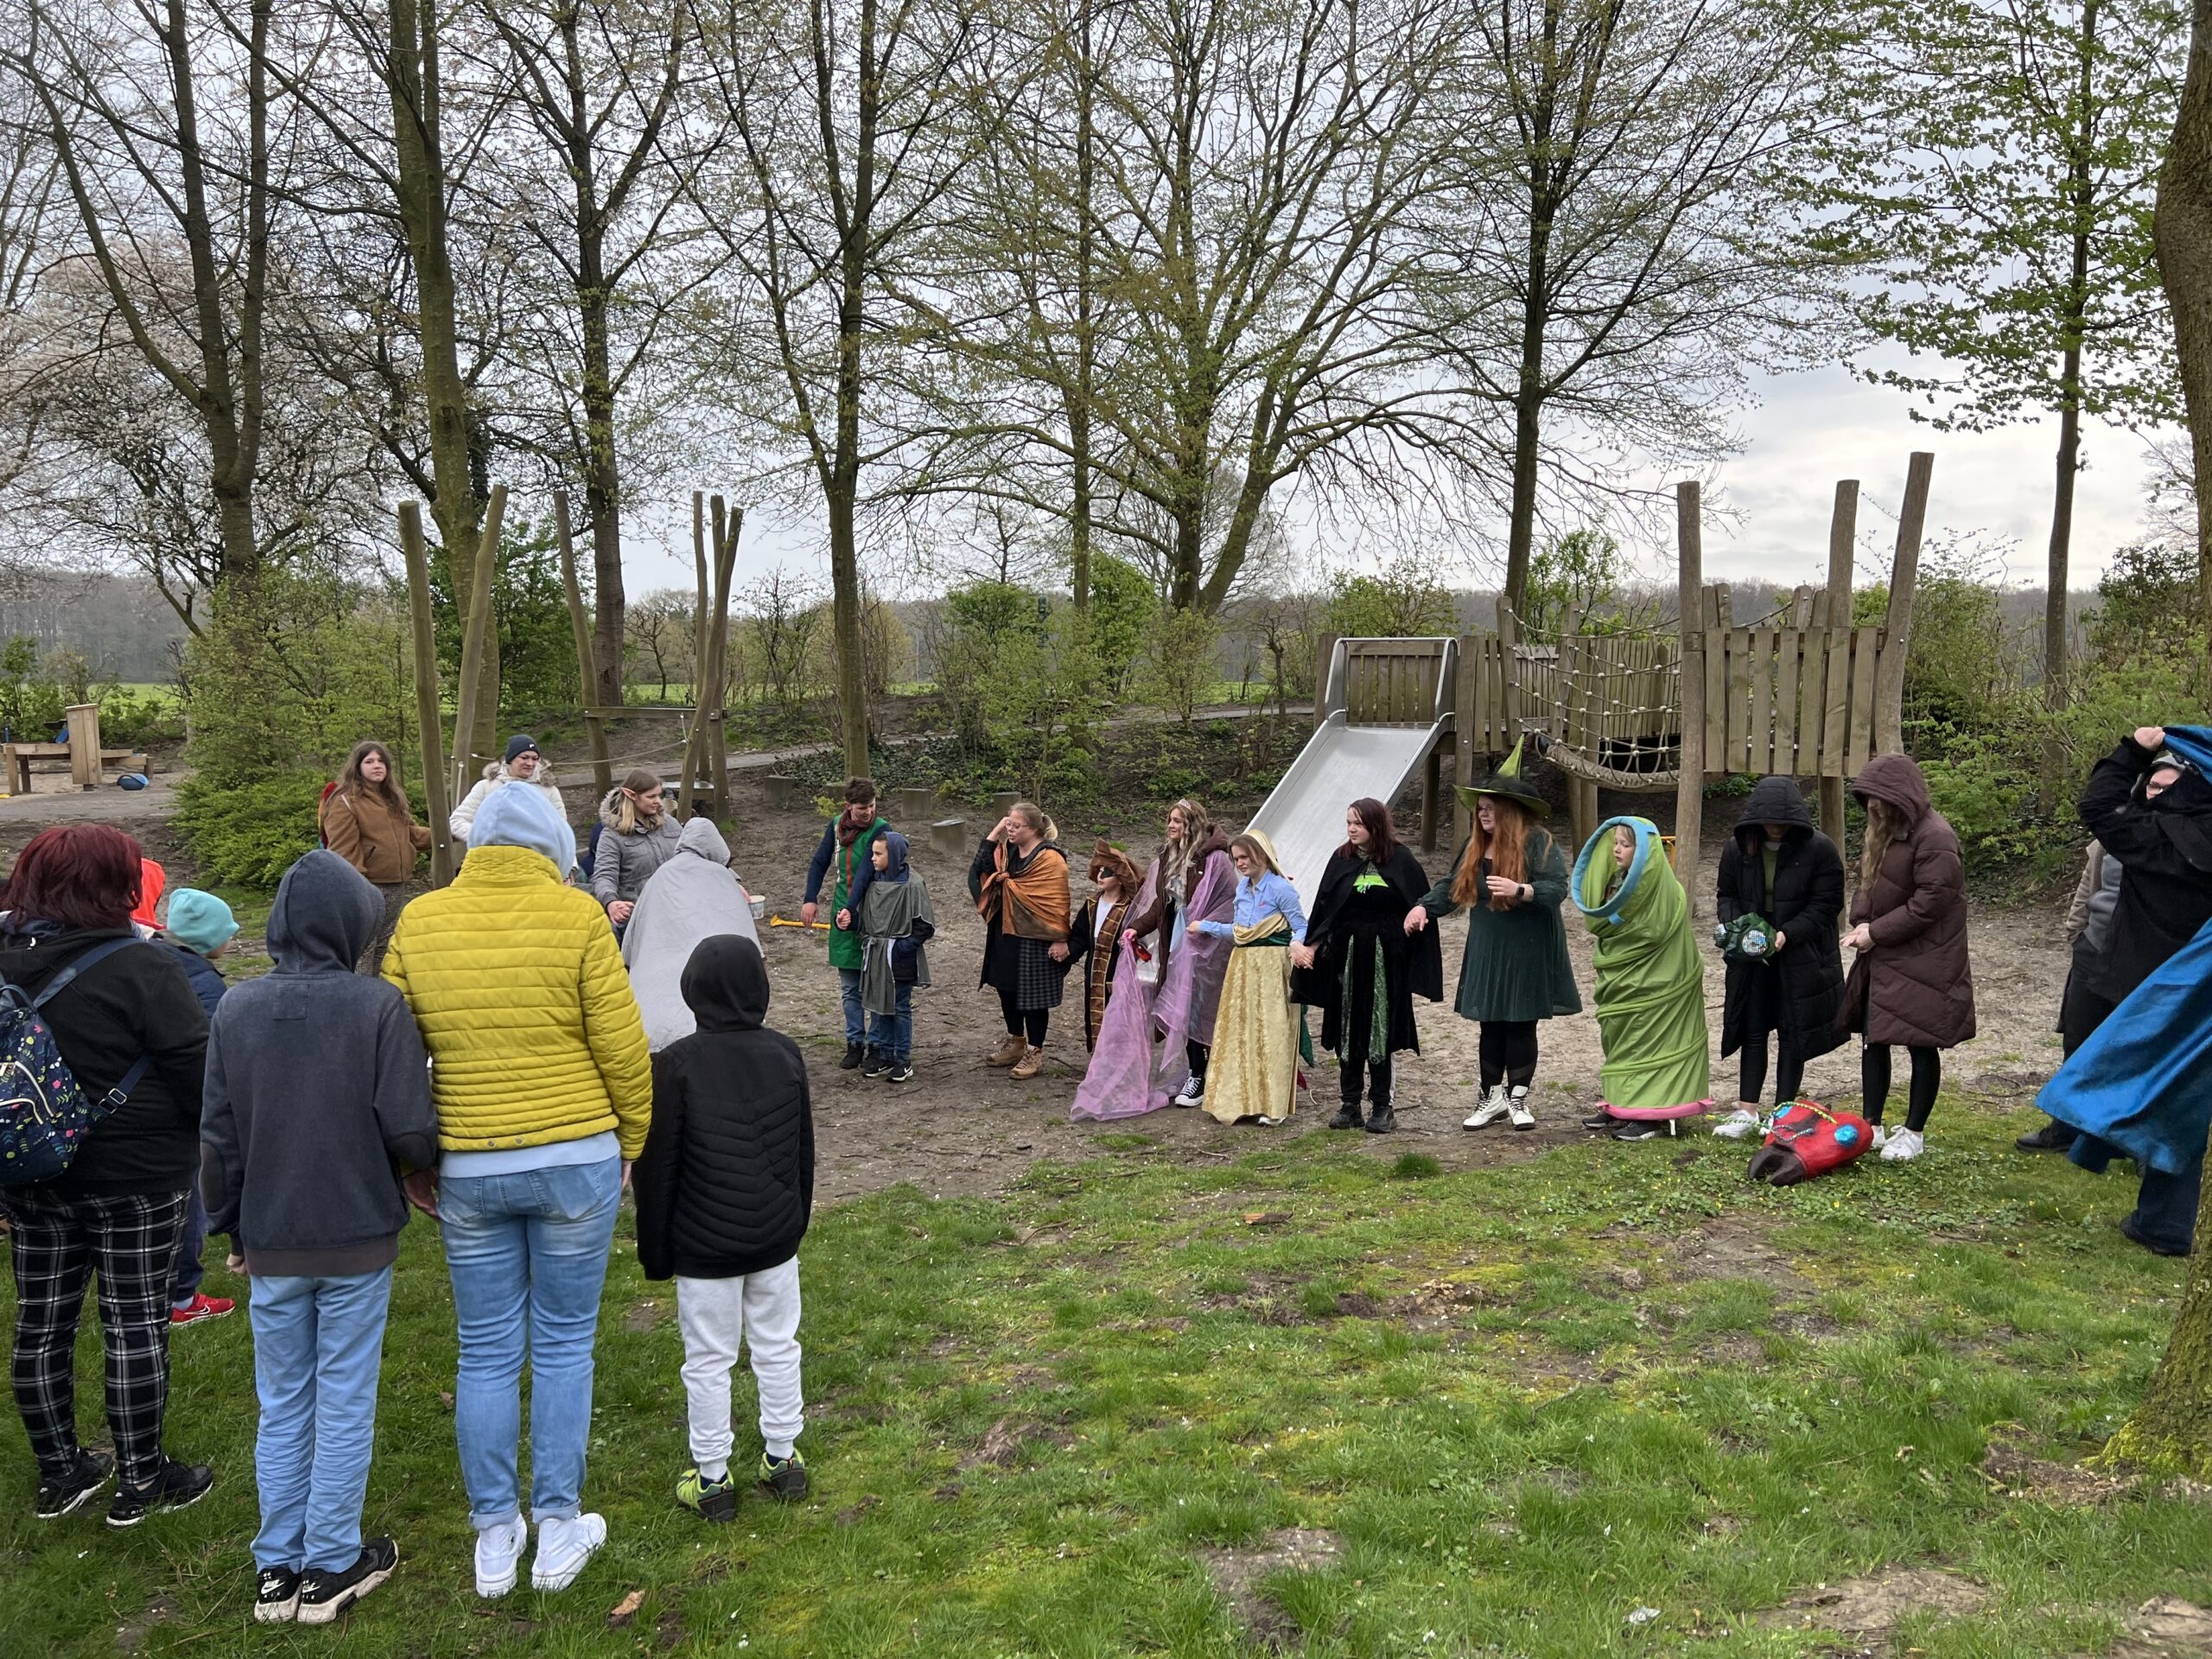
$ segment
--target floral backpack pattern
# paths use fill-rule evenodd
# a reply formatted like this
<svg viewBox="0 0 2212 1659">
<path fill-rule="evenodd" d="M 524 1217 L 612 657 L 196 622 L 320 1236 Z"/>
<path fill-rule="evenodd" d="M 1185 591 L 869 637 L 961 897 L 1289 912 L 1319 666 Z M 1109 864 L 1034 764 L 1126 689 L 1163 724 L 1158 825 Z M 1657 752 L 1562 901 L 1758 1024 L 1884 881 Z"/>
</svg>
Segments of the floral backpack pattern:
<svg viewBox="0 0 2212 1659">
<path fill-rule="evenodd" d="M 123 1104 L 149 1070 L 150 1058 L 142 1055 L 114 1087 L 98 1097 L 89 1096 L 63 1058 L 50 1029 L 38 1014 L 47 1003 L 88 969 L 117 951 L 141 942 L 133 938 L 107 941 L 85 952 L 34 1000 L 14 984 L 0 983 L 0 1186 L 29 1185 L 54 1179 L 67 1170 L 90 1129 Z"/>
</svg>

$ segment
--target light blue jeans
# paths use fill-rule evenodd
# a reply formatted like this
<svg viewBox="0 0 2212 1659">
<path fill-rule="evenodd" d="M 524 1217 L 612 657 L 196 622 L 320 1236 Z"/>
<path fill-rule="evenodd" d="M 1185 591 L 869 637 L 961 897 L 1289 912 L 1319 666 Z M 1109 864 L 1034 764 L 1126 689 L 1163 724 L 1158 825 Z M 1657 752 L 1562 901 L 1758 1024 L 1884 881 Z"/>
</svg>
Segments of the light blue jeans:
<svg viewBox="0 0 2212 1659">
<path fill-rule="evenodd" d="M 886 1058 L 903 1061 L 911 1058 L 912 1020 L 912 1000 L 914 986 L 910 983 L 898 983 L 895 987 L 893 1014 L 870 1013 L 868 1041 Z"/>
<path fill-rule="evenodd" d="M 251 1546 L 257 1568 L 340 1571 L 353 1566 L 361 1550 L 361 1516 L 372 1452 L 376 1402 L 392 1276 L 389 1265 L 372 1274 L 332 1277 L 254 1276 L 250 1282 L 250 1310 L 260 1414 L 255 1455 L 262 1526 Z"/>
<path fill-rule="evenodd" d="M 504 1523 L 519 1513 L 520 1379 L 526 1351 L 531 1369 L 531 1519 L 572 1518 L 579 1514 L 591 1421 L 595 1338 L 600 1304 L 620 1192 L 620 1160 L 482 1177 L 443 1177 L 438 1185 L 441 1226 L 458 1319 L 459 1358 L 455 1411 L 459 1453 L 474 1525 L 480 1530 Z"/>
</svg>

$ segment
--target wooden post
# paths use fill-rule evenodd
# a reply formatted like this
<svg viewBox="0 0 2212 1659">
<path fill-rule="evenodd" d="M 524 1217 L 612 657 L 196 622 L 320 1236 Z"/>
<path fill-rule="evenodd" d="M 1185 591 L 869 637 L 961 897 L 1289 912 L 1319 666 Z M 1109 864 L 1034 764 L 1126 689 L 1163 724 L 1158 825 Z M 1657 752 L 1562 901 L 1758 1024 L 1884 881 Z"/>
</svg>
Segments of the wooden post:
<svg viewBox="0 0 2212 1659">
<path fill-rule="evenodd" d="M 73 785 L 88 791 L 99 786 L 101 773 L 98 704 L 68 705 L 65 710 Z"/>
<path fill-rule="evenodd" d="M 687 818 L 690 816 L 703 745 L 703 723 L 700 711 L 704 700 L 702 684 L 707 653 L 709 607 L 709 569 L 705 540 L 703 493 L 693 492 L 693 534 L 696 589 L 692 665 L 692 714 L 687 727 L 678 793 L 678 817 Z"/>
<path fill-rule="evenodd" d="M 1876 692 L 1873 753 L 1902 751 L 1901 705 L 1910 631 L 1912 602 L 1932 472 L 1933 453 L 1915 451 L 1910 456 L 1889 588 L 1885 636 L 1879 659 Z"/>
<path fill-rule="evenodd" d="M 1681 728 L 1675 818 L 1675 868 L 1695 915 L 1701 905 L 1700 869 L 1706 728 L 1706 652 L 1708 643 L 1700 626 L 1702 619 L 1701 523 L 1700 488 L 1693 480 L 1677 485 L 1678 596 L 1681 663 L 1680 688 Z"/>
<path fill-rule="evenodd" d="M 505 485 L 494 485 L 488 499 L 469 607 L 466 615 L 454 743 L 454 799 L 462 798 L 471 786 L 479 757 L 473 753 L 474 728 L 477 714 L 478 682 L 492 606 L 492 594 L 506 490 Z"/>
<path fill-rule="evenodd" d="M 448 792 L 429 573 L 419 502 L 405 500 L 398 507 L 398 521 L 410 595 L 415 680 L 425 804 L 432 840 L 433 882 L 441 887 L 451 882 L 456 866 L 450 834 L 450 798 Z"/>
<path fill-rule="evenodd" d="M 1836 664 L 1840 654 L 1847 652 L 1850 634 L 1859 480 L 1847 480 L 1837 482 L 1829 541 L 1827 586 L 1827 631 L 1824 656 L 1825 664 Z M 1841 849 L 1845 840 L 1846 784 L 1840 769 L 1823 766 L 1818 782 L 1821 825 L 1824 833 Z M 1814 739 L 1816 753 L 1825 742 L 1825 707 L 1817 726 L 1810 710 L 1806 716 L 1808 728 L 1819 734 Z"/>
<path fill-rule="evenodd" d="M 715 559 L 715 609 L 708 639 L 707 673 L 698 695 L 699 728 L 705 746 L 702 751 L 711 781 L 713 815 L 718 818 L 727 817 L 728 808 L 728 764 L 722 690 L 727 649 L 728 611 L 737 543 L 743 521 L 743 509 L 727 518 L 722 497 L 715 495 L 711 504 Z"/>
<path fill-rule="evenodd" d="M 554 499 L 563 578 L 578 663 L 587 733 L 594 766 L 595 800 L 603 800 L 613 787 L 605 724 L 601 712 L 592 706 L 600 681 L 590 624 L 586 616 L 576 573 L 569 500 L 564 490 L 556 492 Z"/>
<path fill-rule="evenodd" d="M 1440 745 L 1431 748 L 1424 765 L 1421 800 L 1422 825 L 1421 840 L 1423 850 L 1433 852 L 1438 845 L 1440 813 L 1442 749 Z"/>
</svg>

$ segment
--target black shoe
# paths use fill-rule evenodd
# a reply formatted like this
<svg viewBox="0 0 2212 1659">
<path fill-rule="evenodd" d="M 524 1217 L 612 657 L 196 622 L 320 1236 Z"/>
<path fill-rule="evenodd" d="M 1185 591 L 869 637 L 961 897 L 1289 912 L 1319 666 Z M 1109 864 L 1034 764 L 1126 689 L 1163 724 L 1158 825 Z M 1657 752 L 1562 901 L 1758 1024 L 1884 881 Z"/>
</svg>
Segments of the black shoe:
<svg viewBox="0 0 2212 1659">
<path fill-rule="evenodd" d="M 2014 1143 L 2017 1149 L 2031 1153 L 2053 1151 L 2063 1153 L 2070 1150 L 2077 1136 L 2077 1131 L 2052 1119 L 2040 1128 L 2017 1138 Z"/>
<path fill-rule="evenodd" d="M 864 1078 L 874 1079 L 883 1076 L 893 1068 L 893 1062 L 871 1045 L 866 1051 L 861 1072 Z"/>
<path fill-rule="evenodd" d="M 302 1624 L 332 1624 L 347 1608 L 386 1580 L 395 1570 L 400 1558 L 394 1541 L 386 1535 L 366 1539 L 354 1564 L 341 1571 L 310 1569 L 300 1577 L 297 1622 Z"/>
<path fill-rule="evenodd" d="M 914 1077 L 914 1069 L 908 1061 L 899 1060 L 893 1063 L 885 1075 L 885 1082 L 893 1084 L 900 1084 L 911 1082 Z"/>
<path fill-rule="evenodd" d="M 1660 1123 L 1652 1121 L 1637 1120 L 1620 1120 L 1610 1132 L 1611 1138 L 1618 1141 L 1639 1141 L 1657 1138 L 1664 1132 Z"/>
<path fill-rule="evenodd" d="M 79 1508 L 104 1486 L 115 1470 L 114 1458 L 108 1453 L 79 1449 L 73 1470 L 60 1478 L 41 1480 L 37 1489 L 35 1514 L 39 1520 L 58 1518 Z"/>
<path fill-rule="evenodd" d="M 1396 1127 L 1394 1109 L 1389 1103 L 1386 1103 L 1374 1109 L 1364 1128 L 1366 1133 L 1372 1135 L 1387 1135 L 1394 1132 Z"/>
<path fill-rule="evenodd" d="M 771 1458 L 764 1452 L 758 1469 L 758 1484 L 769 1496 L 780 1502 L 797 1502 L 807 1497 L 810 1489 L 810 1480 L 803 1456 L 795 1448 L 788 1457 L 779 1459 Z"/>
<path fill-rule="evenodd" d="M 301 1575 L 286 1567 L 273 1567 L 262 1569 L 257 1576 L 253 1616 L 257 1623 L 270 1624 L 293 1622 L 297 1612 L 301 1589 Z"/>
<path fill-rule="evenodd" d="M 1600 1110 L 1586 1116 L 1581 1122 L 1581 1127 L 1586 1131 L 1592 1133 L 1604 1133 L 1611 1130 L 1621 1120 L 1616 1119 L 1610 1112 Z"/>
<path fill-rule="evenodd" d="M 1357 1100 L 1344 1103 L 1326 1125 L 1327 1128 L 1341 1130 L 1358 1129 L 1363 1127 L 1360 1103 Z"/>
<path fill-rule="evenodd" d="M 109 1527 L 120 1529 L 135 1526 L 151 1514 L 188 1508 L 205 1496 L 213 1484 L 213 1471 L 205 1465 L 191 1465 L 165 1456 L 159 1471 L 151 1480 L 140 1486 L 119 1484 L 106 1521 Z"/>
<path fill-rule="evenodd" d="M 2143 1229 L 2135 1215 L 2132 1213 L 2120 1223 L 2119 1229 L 2125 1236 L 2152 1253 L 2167 1257 L 2188 1257 L 2192 1252 L 2188 1243 L 2177 1244 L 2174 1241 L 2156 1238 Z"/>
<path fill-rule="evenodd" d="M 840 1070 L 851 1071 L 860 1067 L 866 1055 L 866 1049 L 863 1044 L 849 1042 L 840 1063 Z"/>
</svg>

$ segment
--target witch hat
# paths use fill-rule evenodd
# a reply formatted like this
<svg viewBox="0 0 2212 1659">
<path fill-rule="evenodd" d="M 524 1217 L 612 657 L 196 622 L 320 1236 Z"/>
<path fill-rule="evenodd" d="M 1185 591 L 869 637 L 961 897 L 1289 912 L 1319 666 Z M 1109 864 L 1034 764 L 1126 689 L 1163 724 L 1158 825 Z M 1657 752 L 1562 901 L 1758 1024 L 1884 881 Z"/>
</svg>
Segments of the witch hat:
<svg viewBox="0 0 2212 1659">
<path fill-rule="evenodd" d="M 1475 785 L 1457 786 L 1458 795 L 1471 813 L 1484 795 L 1510 799 L 1536 817 L 1548 817 L 1550 804 L 1522 774 L 1523 750 L 1526 738 L 1516 741 L 1513 749 L 1489 779 Z"/>
</svg>

